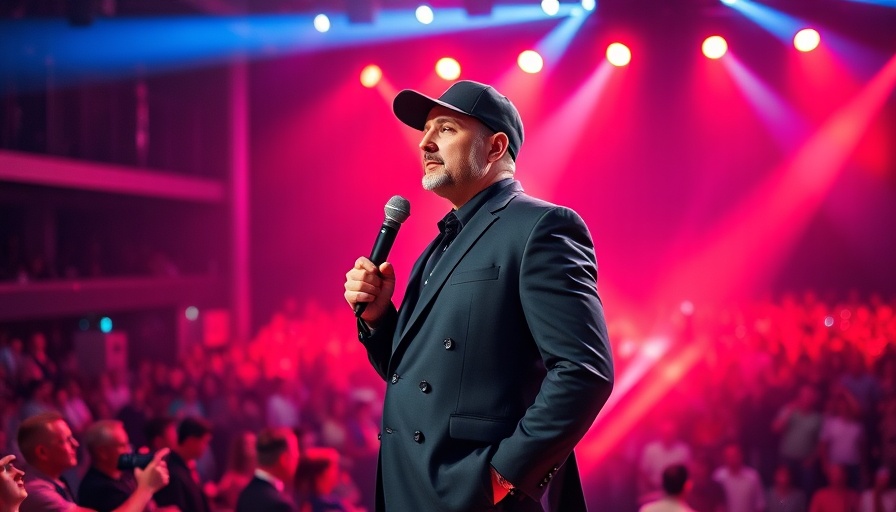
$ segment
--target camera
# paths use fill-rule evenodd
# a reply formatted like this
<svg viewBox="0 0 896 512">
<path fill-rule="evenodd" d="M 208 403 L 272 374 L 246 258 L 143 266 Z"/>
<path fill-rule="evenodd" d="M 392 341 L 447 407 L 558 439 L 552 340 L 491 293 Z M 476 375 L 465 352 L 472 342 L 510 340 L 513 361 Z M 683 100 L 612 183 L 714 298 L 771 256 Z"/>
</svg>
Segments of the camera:
<svg viewBox="0 0 896 512">
<path fill-rule="evenodd" d="M 153 459 L 153 454 L 151 453 L 144 454 L 134 453 L 129 453 L 120 455 L 116 465 L 119 470 L 132 470 L 136 468 L 144 469 Z"/>
</svg>

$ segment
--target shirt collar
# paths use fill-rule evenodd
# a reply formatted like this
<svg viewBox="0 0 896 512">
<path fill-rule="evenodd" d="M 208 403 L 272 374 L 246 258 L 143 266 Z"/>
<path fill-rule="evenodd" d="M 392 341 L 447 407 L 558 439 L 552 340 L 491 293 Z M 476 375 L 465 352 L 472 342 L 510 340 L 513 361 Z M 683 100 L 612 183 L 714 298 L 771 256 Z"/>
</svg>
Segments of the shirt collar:
<svg viewBox="0 0 896 512">
<path fill-rule="evenodd" d="M 284 482 L 270 473 L 260 468 L 257 468 L 254 473 L 254 476 L 269 483 L 275 487 L 278 491 L 282 493 L 285 487 Z"/>
<path fill-rule="evenodd" d="M 470 200 L 454 212 L 460 222 L 460 229 L 469 222 L 479 209 L 500 191 L 514 182 L 514 178 L 504 178 L 481 191 Z"/>
</svg>

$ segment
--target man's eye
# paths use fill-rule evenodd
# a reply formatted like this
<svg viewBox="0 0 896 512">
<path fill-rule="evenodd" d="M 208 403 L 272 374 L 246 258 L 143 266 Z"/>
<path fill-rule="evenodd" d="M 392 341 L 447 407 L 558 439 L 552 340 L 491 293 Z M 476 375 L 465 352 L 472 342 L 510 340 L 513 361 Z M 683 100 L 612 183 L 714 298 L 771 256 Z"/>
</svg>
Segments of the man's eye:
<svg viewBox="0 0 896 512">
<path fill-rule="evenodd" d="M 451 127 L 447 126 L 443 126 L 440 131 L 444 132 L 449 131 L 453 131 L 453 129 Z"/>
</svg>

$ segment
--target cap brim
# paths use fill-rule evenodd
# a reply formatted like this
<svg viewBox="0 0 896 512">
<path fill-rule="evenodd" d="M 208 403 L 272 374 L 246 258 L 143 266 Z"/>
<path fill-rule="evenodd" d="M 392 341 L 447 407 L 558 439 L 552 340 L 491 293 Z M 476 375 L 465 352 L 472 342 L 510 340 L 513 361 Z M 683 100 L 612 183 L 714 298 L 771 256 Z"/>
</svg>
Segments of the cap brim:
<svg viewBox="0 0 896 512">
<path fill-rule="evenodd" d="M 454 106 L 436 99 L 427 96 L 413 90 L 406 89 L 399 92 L 393 101 L 393 111 L 397 118 L 405 124 L 418 130 L 423 130 L 430 112 L 435 106 L 441 106 L 462 114 L 469 115 L 468 113 Z"/>
</svg>

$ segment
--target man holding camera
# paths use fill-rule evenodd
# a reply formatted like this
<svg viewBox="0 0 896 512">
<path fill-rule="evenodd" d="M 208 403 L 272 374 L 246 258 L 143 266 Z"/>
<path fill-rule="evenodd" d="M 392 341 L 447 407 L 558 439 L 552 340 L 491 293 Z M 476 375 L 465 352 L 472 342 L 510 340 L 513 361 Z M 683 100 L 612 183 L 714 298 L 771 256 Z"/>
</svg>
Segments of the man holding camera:
<svg viewBox="0 0 896 512">
<path fill-rule="evenodd" d="M 62 476 L 63 472 L 77 465 L 76 451 L 79 445 L 65 420 L 57 412 L 37 414 L 23 421 L 18 430 L 17 439 L 20 450 L 29 466 L 26 470 L 28 477 L 25 484 L 28 495 L 20 507 L 21 512 L 81 512 L 94 510 L 90 508 L 79 507 L 75 502 L 74 494 Z M 141 512 L 150 503 L 154 492 L 166 486 L 169 479 L 167 466 L 163 459 L 168 450 L 161 450 L 155 454 L 145 469 L 136 469 L 133 474 L 137 485 L 131 494 L 112 512 Z"/>
<path fill-rule="evenodd" d="M 145 467 L 154 457 L 149 454 L 132 454 L 128 435 L 122 422 L 115 420 L 101 420 L 92 424 L 85 432 L 84 439 L 91 462 L 91 466 L 85 475 L 78 490 L 77 501 L 79 505 L 101 512 L 113 511 L 126 502 L 137 491 L 138 485 L 134 470 Z M 144 507 L 145 511 L 158 510 L 151 501 Z M 163 460 L 161 464 L 167 466 Z"/>
</svg>

